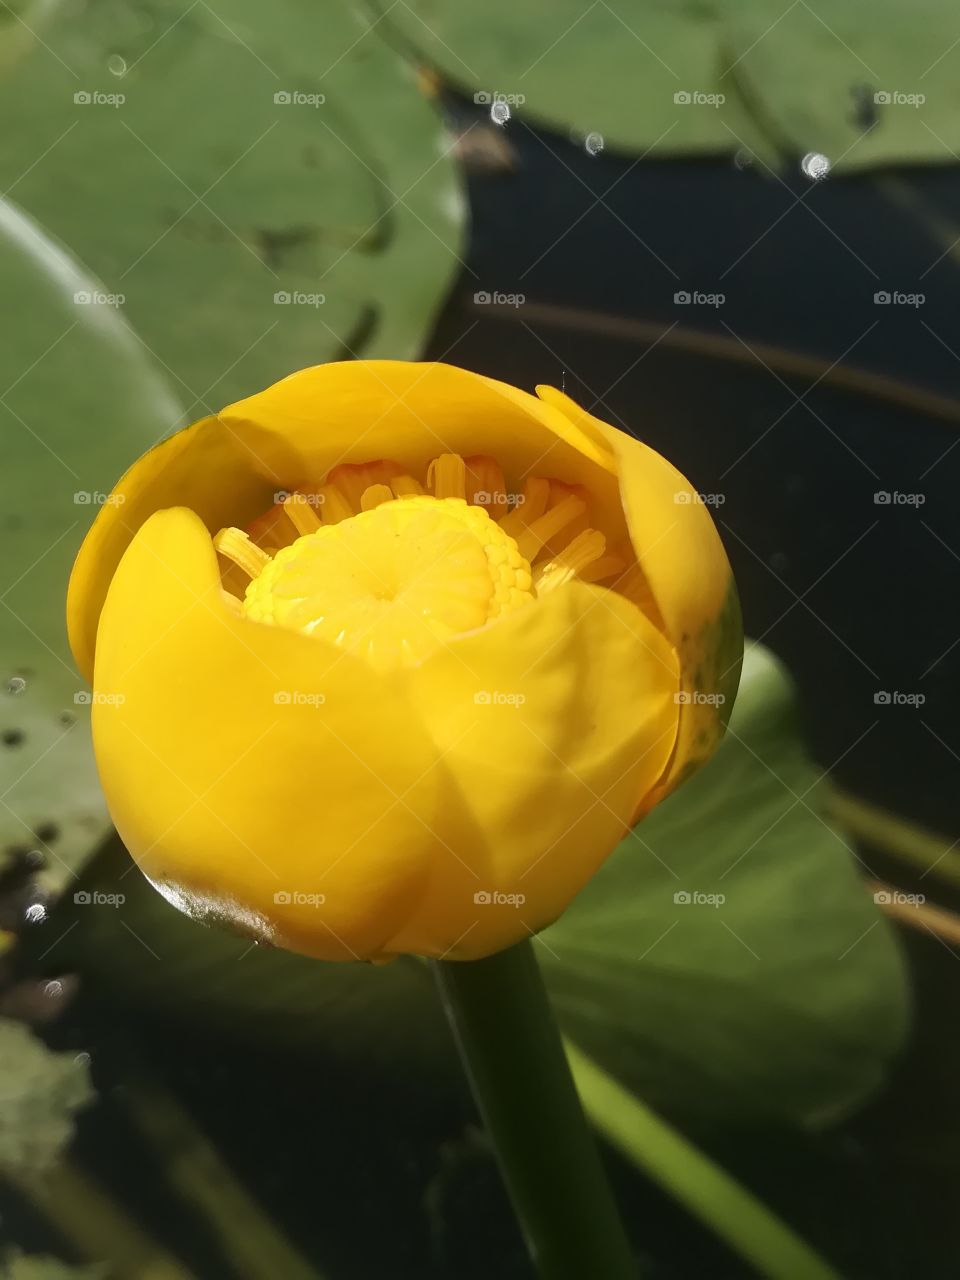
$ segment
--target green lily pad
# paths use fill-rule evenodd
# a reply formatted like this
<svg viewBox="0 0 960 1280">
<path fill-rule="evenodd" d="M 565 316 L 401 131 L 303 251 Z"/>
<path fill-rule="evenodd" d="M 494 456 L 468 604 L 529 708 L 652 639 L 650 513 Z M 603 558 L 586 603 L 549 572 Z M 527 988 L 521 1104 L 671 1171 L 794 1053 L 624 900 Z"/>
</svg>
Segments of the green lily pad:
<svg viewBox="0 0 960 1280">
<path fill-rule="evenodd" d="M 583 140 L 592 153 L 605 147 L 664 156 L 746 151 L 783 163 L 815 152 L 825 154 L 835 168 L 853 169 L 904 162 L 953 163 L 960 148 L 960 88 L 948 53 L 956 37 L 954 8 L 944 0 L 931 0 L 910 10 L 891 0 L 871 6 L 868 22 L 856 0 L 836 0 L 826 12 L 801 2 L 785 7 L 776 0 L 671 4 L 650 0 L 630 6 L 563 0 L 517 6 L 505 0 L 477 7 L 446 0 L 415 0 L 397 5 L 371 0 L 373 10 L 404 40 L 412 55 L 439 69 L 448 81 L 489 102 L 499 93 L 512 112 Z"/>
<path fill-rule="evenodd" d="M 28 1178 L 45 1173 L 53 1166 L 72 1135 L 74 1113 L 92 1100 L 93 1094 L 86 1066 L 72 1054 L 51 1051 L 20 1023 L 0 1018 L 0 1174 L 17 1178 Z"/>
<path fill-rule="evenodd" d="M 545 937 L 540 959 L 564 1029 L 572 1039 L 652 1106 L 688 1116 L 818 1121 L 855 1103 L 877 1088 L 906 1031 L 906 980 L 899 951 L 839 834 L 821 820 L 818 774 L 804 755 L 791 712 L 791 689 L 780 667 L 768 652 L 755 645 L 746 652 L 741 686 L 728 735 L 713 761 L 640 825 Z"/>
<path fill-rule="evenodd" d="M 223 18 L 208 5 L 181 0 L 100 0 L 59 13 L 32 54 L 0 84 L 0 112 L 19 122 L 0 139 L 0 183 L 102 280 L 105 305 L 119 308 L 169 375 L 193 419 L 252 392 L 305 365 L 353 354 L 415 356 L 458 263 L 463 208 L 452 161 L 445 157 L 438 119 L 400 58 L 337 2 L 312 7 L 292 0 L 235 6 Z"/>
<path fill-rule="evenodd" d="M 853 1105 L 877 1087 L 905 1032 L 905 978 L 892 931 L 871 900 L 841 837 L 818 816 L 817 773 L 804 755 L 791 715 L 792 687 L 773 657 L 757 646 L 749 650 L 729 732 L 713 762 L 674 794 L 625 841 L 564 916 L 541 935 L 537 950 L 564 1031 L 628 1088 L 665 1113 L 736 1123 L 764 1118 L 809 1125 Z M 115 848 L 90 869 L 83 905 L 64 904 L 44 928 L 54 937 L 76 922 L 47 958 L 60 971 L 74 965 L 116 997 L 196 1016 L 239 1037 L 305 1045 L 382 1061 L 385 1073 L 402 1067 L 453 1069 L 449 1040 L 427 965 L 405 959 L 381 968 L 312 962 L 199 927 L 167 906 Z M 719 906 L 695 896 L 724 894 Z"/>
<path fill-rule="evenodd" d="M 5 339 L 0 348 L 0 437 L 3 441 L 4 495 L 2 522 L 5 552 L 0 607 L 0 864 L 15 851 L 44 850 L 54 883 L 71 882 L 71 871 L 111 828 L 94 769 L 89 730 L 89 696 L 68 650 L 64 617 L 65 588 L 75 551 L 114 479 L 138 453 L 151 446 L 181 420 L 181 408 L 157 374 L 150 359 L 115 308 L 75 304 L 74 297 L 93 295 L 103 288 L 13 205 L 0 202 L 0 311 Z"/>
</svg>

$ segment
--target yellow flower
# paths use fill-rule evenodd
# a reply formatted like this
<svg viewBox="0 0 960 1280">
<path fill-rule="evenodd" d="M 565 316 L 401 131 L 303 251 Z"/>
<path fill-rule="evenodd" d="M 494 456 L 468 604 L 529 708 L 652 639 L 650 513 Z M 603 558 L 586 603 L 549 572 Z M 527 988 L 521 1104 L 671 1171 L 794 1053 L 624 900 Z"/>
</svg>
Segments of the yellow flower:
<svg viewBox="0 0 960 1280">
<path fill-rule="evenodd" d="M 70 584 L 68 617 L 74 656 L 92 684 L 94 744 L 104 791 L 119 834 L 155 888 L 182 910 L 319 958 L 386 960 L 399 953 L 472 960 L 512 944 L 556 919 L 636 819 L 714 752 L 735 695 L 743 643 L 731 570 L 708 512 L 686 480 L 657 453 L 588 414 L 555 389 L 539 388 L 539 399 L 496 381 L 441 364 L 372 361 L 330 364 L 305 370 L 169 438 L 134 464 L 103 507 L 79 553 Z"/>
</svg>

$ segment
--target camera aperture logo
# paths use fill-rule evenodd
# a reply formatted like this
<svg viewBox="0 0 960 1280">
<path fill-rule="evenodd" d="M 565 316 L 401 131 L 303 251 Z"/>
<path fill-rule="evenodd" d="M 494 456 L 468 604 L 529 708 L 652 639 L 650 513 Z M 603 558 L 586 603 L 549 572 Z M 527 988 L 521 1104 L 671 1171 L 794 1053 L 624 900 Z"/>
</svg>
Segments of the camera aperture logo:
<svg viewBox="0 0 960 1280">
<path fill-rule="evenodd" d="M 319 907 L 325 905 L 326 897 L 323 893 L 309 892 L 298 890 L 282 890 L 274 893 L 273 900 L 276 905 L 285 905 Z"/>
<path fill-rule="evenodd" d="M 721 893 L 708 893 L 697 891 L 680 890 L 673 893 L 673 902 L 677 905 L 703 905 L 718 908 L 726 903 L 726 896 Z"/>
<path fill-rule="evenodd" d="M 525 895 L 518 893 L 508 893 L 495 890 L 481 890 L 474 893 L 473 900 L 476 905 L 492 905 L 499 906 L 503 905 L 517 907 L 522 906 L 526 900 Z"/>
</svg>

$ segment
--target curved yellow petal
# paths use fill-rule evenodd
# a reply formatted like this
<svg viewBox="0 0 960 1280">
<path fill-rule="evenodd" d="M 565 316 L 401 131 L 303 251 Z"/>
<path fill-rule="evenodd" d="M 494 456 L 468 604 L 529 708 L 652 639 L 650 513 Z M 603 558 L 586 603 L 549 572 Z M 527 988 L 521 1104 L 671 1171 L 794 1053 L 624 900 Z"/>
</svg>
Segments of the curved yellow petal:
<svg viewBox="0 0 960 1280">
<path fill-rule="evenodd" d="M 595 433 L 583 431 L 568 415 L 526 393 L 486 377 L 444 364 L 353 360 L 304 369 L 169 438 L 136 462 L 118 483 L 109 502 L 103 506 L 77 557 L 68 597 L 68 625 L 74 656 L 88 678 L 92 669 L 97 623 L 108 585 L 126 546 L 151 513 L 174 505 L 194 509 L 211 532 L 227 524 L 243 526 L 271 505 L 276 490 L 315 485 L 333 465 L 391 457 L 416 475 L 439 453 L 493 454 L 519 484 L 528 469 L 572 483 L 589 482 L 603 519 L 616 520 L 616 464 L 611 450 Z"/>
<path fill-rule="evenodd" d="M 470 819 L 456 831 L 448 825 L 423 898 L 390 944 L 393 950 L 458 959 L 481 957 L 530 935 L 557 917 L 616 845 L 633 821 L 638 796 L 647 794 L 661 776 L 673 750 L 678 718 L 678 665 L 673 647 L 631 602 L 602 588 L 571 582 L 489 627 L 458 640 L 403 675 L 408 697 L 436 744 L 443 771 L 454 781 Z"/>
<path fill-rule="evenodd" d="M 583 434 L 604 439 L 618 460 L 621 499 L 634 548 L 667 633 L 680 656 L 682 703 L 676 752 L 663 782 L 644 807 L 656 802 L 712 755 L 727 723 L 738 685 L 744 646 L 738 596 L 729 562 L 710 513 L 686 478 L 656 451 L 591 415 L 555 388 L 537 387 L 538 394 L 555 409 L 565 412 Z"/>
<path fill-rule="evenodd" d="M 247 621 L 231 610 L 221 594 L 215 552 L 201 518 L 183 508 L 154 513 L 133 539 L 110 585 L 99 626 L 93 714 L 95 752 L 106 797 L 120 836 L 149 879 L 182 910 L 221 921 L 294 950 L 327 959 L 378 957 L 425 892 L 438 817 L 456 811 L 458 800 L 437 765 L 435 749 L 403 695 L 359 660 L 312 637 Z"/>
</svg>

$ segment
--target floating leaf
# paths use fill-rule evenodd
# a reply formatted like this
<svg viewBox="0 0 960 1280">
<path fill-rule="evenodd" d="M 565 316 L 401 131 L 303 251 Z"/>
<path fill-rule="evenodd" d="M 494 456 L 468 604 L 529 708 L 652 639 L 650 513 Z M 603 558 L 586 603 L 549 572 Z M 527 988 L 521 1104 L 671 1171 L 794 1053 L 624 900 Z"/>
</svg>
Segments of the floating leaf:
<svg viewBox="0 0 960 1280">
<path fill-rule="evenodd" d="M 73 1114 L 89 1102 L 93 1095 L 85 1065 L 72 1054 L 51 1051 L 20 1023 L 0 1018 L 0 1173 L 20 1179 L 45 1174 L 53 1165 L 73 1134 Z"/>
<path fill-rule="evenodd" d="M 181 0 L 103 0 L 58 14 L 29 58 L 0 86 L 0 112 L 19 123 L 0 140 L 0 186 L 14 189 L 19 203 L 64 242 L 102 281 L 107 306 L 118 306 L 172 378 L 193 419 L 261 388 L 299 367 L 360 353 L 409 358 L 415 354 L 457 264 L 462 212 L 453 163 L 444 156 L 438 119 L 396 53 L 368 33 L 345 5 L 278 0 L 269 7 L 235 4 L 223 18 L 212 6 Z"/>
<path fill-rule="evenodd" d="M 4 479 L 3 529 L 5 554 L 0 601 L 0 851 L 46 849 L 54 878 L 61 884 L 110 828 L 91 756 L 88 696 L 68 650 L 63 603 L 70 566 L 80 541 L 112 483 L 134 457 L 166 434 L 180 419 L 181 409 L 119 313 L 110 307 L 74 303 L 75 296 L 93 296 L 103 288 L 14 206 L 0 201 L 0 310 L 5 338 L 0 348 L 0 424 Z"/>
<path fill-rule="evenodd" d="M 855 0 L 837 0 L 823 13 L 802 2 L 785 7 L 776 0 L 668 5 L 656 0 L 630 5 L 559 0 L 546 4 L 469 6 L 453 0 L 414 0 L 400 5 L 377 0 L 373 10 L 402 36 L 415 56 L 435 67 L 451 82 L 489 102 L 500 93 L 510 109 L 557 130 L 574 132 L 594 153 L 601 146 L 660 155 L 749 151 L 785 162 L 812 153 L 824 153 L 834 166 L 848 169 L 902 162 L 953 163 L 960 148 L 960 88 L 948 53 L 956 38 L 954 8 L 944 0 L 929 0 L 918 13 L 890 0 L 871 5 L 869 22 Z"/>
</svg>

